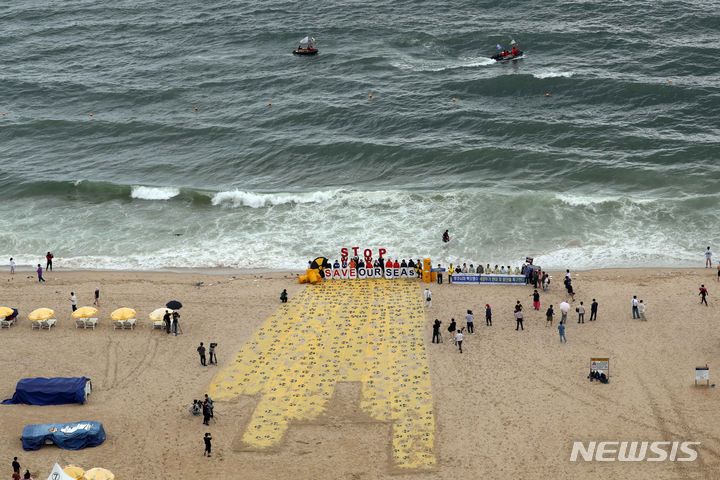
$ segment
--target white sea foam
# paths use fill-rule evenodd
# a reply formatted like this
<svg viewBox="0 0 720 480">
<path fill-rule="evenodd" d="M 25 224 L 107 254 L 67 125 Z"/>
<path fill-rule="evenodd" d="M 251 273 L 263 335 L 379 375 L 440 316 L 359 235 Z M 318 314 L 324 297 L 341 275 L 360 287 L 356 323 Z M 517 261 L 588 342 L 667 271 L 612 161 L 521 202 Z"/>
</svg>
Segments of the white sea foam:
<svg viewBox="0 0 720 480">
<path fill-rule="evenodd" d="M 454 62 L 440 61 L 416 61 L 412 59 L 404 59 L 403 61 L 391 63 L 393 66 L 404 70 L 410 70 L 420 72 L 437 72 L 456 69 L 471 68 L 494 64 L 495 61 L 486 57 L 467 57 Z"/>
<path fill-rule="evenodd" d="M 131 197 L 135 199 L 150 200 L 167 200 L 179 195 L 180 191 L 179 189 L 171 187 L 158 187 L 132 186 Z"/>
<path fill-rule="evenodd" d="M 233 191 L 225 191 L 217 193 L 212 197 L 212 205 L 228 205 L 236 207 L 241 207 L 260 208 L 285 204 L 323 203 L 329 201 L 336 193 L 336 191 L 321 191 L 302 193 L 258 193 L 237 190 Z"/>
<path fill-rule="evenodd" d="M 539 79 L 554 78 L 569 78 L 573 76 L 575 72 L 556 70 L 558 69 L 546 69 L 532 74 L 532 76 Z"/>
</svg>

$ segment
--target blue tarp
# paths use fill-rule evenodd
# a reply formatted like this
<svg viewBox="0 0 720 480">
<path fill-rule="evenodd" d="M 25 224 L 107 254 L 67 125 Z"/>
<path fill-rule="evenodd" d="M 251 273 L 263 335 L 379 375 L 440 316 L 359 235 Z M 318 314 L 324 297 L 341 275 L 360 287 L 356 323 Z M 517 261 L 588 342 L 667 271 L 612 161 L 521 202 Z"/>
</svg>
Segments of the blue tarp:
<svg viewBox="0 0 720 480">
<path fill-rule="evenodd" d="M 24 450 L 38 450 L 49 441 L 61 448 L 71 450 L 79 450 L 85 448 L 98 446 L 104 442 L 106 437 L 105 432 L 101 423 L 92 421 L 82 421 L 69 423 L 28 425 L 24 427 L 22 435 L 22 444 Z"/>
<path fill-rule="evenodd" d="M 85 377 L 81 377 L 59 378 L 28 378 L 20 380 L 17 384 L 15 393 L 11 399 L 4 400 L 2 404 L 58 405 L 62 404 L 77 403 L 84 404 L 86 399 L 86 385 L 90 380 Z"/>
</svg>

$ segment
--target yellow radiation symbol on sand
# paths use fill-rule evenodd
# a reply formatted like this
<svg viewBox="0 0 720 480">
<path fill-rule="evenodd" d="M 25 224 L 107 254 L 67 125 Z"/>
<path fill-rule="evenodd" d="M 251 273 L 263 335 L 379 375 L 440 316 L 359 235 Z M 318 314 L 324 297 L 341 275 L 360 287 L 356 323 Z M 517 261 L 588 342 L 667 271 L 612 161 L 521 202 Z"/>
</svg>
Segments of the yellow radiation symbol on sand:
<svg viewBox="0 0 720 480">
<path fill-rule="evenodd" d="M 374 419 L 392 424 L 392 451 L 396 466 L 403 469 L 422 469 L 434 467 L 434 419 L 430 378 L 423 337 L 424 313 L 421 297 L 415 282 L 400 280 L 336 280 L 310 286 L 276 311 L 241 349 L 233 363 L 217 374 L 211 383 L 210 394 L 215 400 L 228 400 L 241 395 L 259 395 L 260 399 L 241 440 L 254 450 L 271 447 L 280 443 L 291 421 L 308 421 L 322 416 L 338 382 L 361 382 L 361 409 Z"/>
</svg>

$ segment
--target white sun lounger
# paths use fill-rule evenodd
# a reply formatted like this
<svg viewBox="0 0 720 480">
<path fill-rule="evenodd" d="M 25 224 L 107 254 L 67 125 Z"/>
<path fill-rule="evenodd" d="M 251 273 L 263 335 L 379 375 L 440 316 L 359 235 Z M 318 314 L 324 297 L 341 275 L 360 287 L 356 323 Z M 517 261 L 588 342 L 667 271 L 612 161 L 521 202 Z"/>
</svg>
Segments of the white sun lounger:
<svg viewBox="0 0 720 480">
<path fill-rule="evenodd" d="M 45 329 L 49 330 L 56 324 L 57 320 L 53 318 L 54 319 L 43 320 L 45 321 L 38 322 L 36 322 L 40 324 L 40 329 Z"/>
<path fill-rule="evenodd" d="M 158 329 L 162 330 L 165 329 L 165 325 L 164 321 L 157 321 L 153 322 L 153 329 Z"/>
<path fill-rule="evenodd" d="M 134 329 L 134 327 L 136 323 L 136 319 L 132 318 L 134 319 L 129 319 L 124 322 L 124 329 L 130 329 L 130 330 Z"/>
<path fill-rule="evenodd" d="M 1 321 L 0 319 L 0 328 L 8 328 L 9 330 L 10 326 L 11 326 L 15 324 L 15 319 L 8 320 L 4 319 L 7 317 L 3 317 Z"/>
<path fill-rule="evenodd" d="M 85 319 L 85 324 L 84 328 L 86 329 L 90 328 L 94 330 L 97 324 L 98 320 L 97 318 L 89 318 Z"/>
<path fill-rule="evenodd" d="M 124 329 L 124 321 L 120 320 L 121 321 L 113 321 L 113 329 Z"/>
<path fill-rule="evenodd" d="M 86 326 L 85 319 L 81 318 L 75 320 L 76 329 L 79 328 L 86 328 Z"/>
</svg>

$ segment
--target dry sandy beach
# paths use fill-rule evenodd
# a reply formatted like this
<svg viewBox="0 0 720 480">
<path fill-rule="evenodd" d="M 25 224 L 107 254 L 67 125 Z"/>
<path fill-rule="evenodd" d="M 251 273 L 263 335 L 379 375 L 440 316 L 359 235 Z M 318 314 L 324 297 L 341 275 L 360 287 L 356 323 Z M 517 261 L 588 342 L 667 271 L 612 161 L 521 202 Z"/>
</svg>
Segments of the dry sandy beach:
<svg viewBox="0 0 720 480">
<path fill-rule="evenodd" d="M 370 479 L 396 477 L 430 479 L 632 478 L 637 479 L 717 478 L 720 467 L 720 417 L 718 389 L 694 386 L 694 367 L 709 364 L 712 384 L 720 373 L 720 345 L 717 326 L 720 309 L 720 288 L 713 269 L 633 269 L 574 272 L 576 299 L 567 324 L 567 344 L 559 344 L 557 328 L 545 327 L 544 311 L 549 301 L 556 306 L 565 296 L 558 272 L 548 293 L 543 295 L 541 312 L 531 311 L 531 287 L 430 285 L 434 305 L 426 312 L 423 332 L 432 388 L 435 467 L 428 471 L 415 470 L 404 473 L 396 467 L 391 451 L 391 425 L 370 419 L 359 407 L 360 388 L 352 383 L 339 385 L 324 415 L 307 422 L 291 423 L 281 443 L 268 451 L 247 451 L 239 442 L 258 399 L 241 395 L 236 401 L 216 401 L 216 421 L 208 428 L 187 412 L 192 400 L 205 394 L 216 372 L 233 361 L 235 354 L 279 307 L 278 294 L 286 287 L 291 298 L 314 286 L 298 285 L 291 273 L 229 274 L 54 271 L 46 274 L 47 284 L 39 285 L 32 273 L 22 272 L 9 282 L 6 272 L 0 280 L 0 304 L 20 308 L 19 323 L 0 332 L 2 367 L 0 397 L 11 397 L 17 379 L 36 376 L 89 376 L 95 389 L 86 406 L 0 406 L 0 456 L 9 463 L 13 455 L 40 478 L 46 478 L 53 463 L 109 468 L 120 479 L 189 477 L 267 479 Z M 696 462 L 620 463 L 570 462 L 572 441 L 701 441 Z M 23 452 L 19 438 L 24 424 L 96 419 L 104 424 L 108 440 L 100 447 L 74 452 L 48 446 L 36 452 Z M 171 299 L 182 300 L 181 335 L 174 338 L 152 328 L 146 314 Z M 101 289 L 101 320 L 97 330 L 77 330 L 70 316 L 70 291 L 77 292 L 79 306 L 91 304 L 94 289 Z M 465 335 L 464 354 L 459 354 L 444 330 L 452 316 L 464 327 L 464 312 L 469 308 L 476 312 L 475 335 Z M 122 305 L 138 309 L 139 327 L 133 331 L 113 331 L 108 314 Z M 38 307 L 54 308 L 59 324 L 50 331 L 32 331 L 26 314 Z M 611 357 L 611 383 L 602 385 L 586 380 L 592 356 Z M 219 367 L 200 367 L 196 349 L 200 342 L 218 342 Z M 647 302 L 647 323 L 631 319 L 630 304 L 633 294 Z M 517 298 L 526 306 L 525 331 L 516 332 L 512 309 Z M 443 320 L 444 344 L 430 344 L 433 319 Z M 212 431 L 214 456 L 203 458 L 202 435 Z M 585 325 L 577 325 L 574 308 L 582 299 L 588 311 Z M 698 288 L 702 282 L 710 289 L 709 307 L 699 305 Z M 494 325 L 486 328 L 483 313 L 486 302 L 494 308 Z M 592 297 L 600 303 L 597 322 L 587 322 Z M 419 299 L 425 284 L 415 283 Z"/>
</svg>

